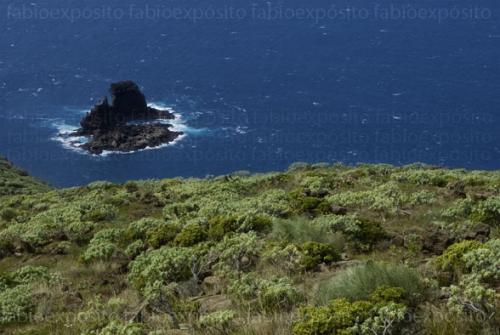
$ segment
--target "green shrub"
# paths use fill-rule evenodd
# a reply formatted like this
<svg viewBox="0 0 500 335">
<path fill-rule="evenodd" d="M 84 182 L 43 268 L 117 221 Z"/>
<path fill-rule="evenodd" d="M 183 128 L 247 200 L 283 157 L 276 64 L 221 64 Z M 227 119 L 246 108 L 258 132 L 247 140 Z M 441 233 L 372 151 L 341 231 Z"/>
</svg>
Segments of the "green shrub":
<svg viewBox="0 0 500 335">
<path fill-rule="evenodd" d="M 327 217 L 323 220 L 330 220 L 330 230 L 342 232 L 352 244 L 355 248 L 363 250 L 370 250 L 374 244 L 388 236 L 379 222 L 357 217 L 359 216 L 353 215 L 340 216 L 332 215 Z"/>
<path fill-rule="evenodd" d="M 199 224 L 195 223 L 190 223 L 183 227 L 181 231 L 177 235 L 174 240 L 174 243 L 179 246 L 189 247 L 194 245 L 207 239 L 207 233 L 205 229 Z"/>
<path fill-rule="evenodd" d="M 89 240 L 92 236 L 93 231 L 96 226 L 96 224 L 92 222 L 88 221 L 84 222 L 79 221 L 75 221 L 67 225 L 64 229 L 64 233 L 70 241 L 79 242 L 85 242 Z"/>
<path fill-rule="evenodd" d="M 237 222 L 237 218 L 234 216 L 216 216 L 208 221 L 209 226 L 208 233 L 208 237 L 214 240 L 221 240 L 227 233 L 236 231 L 238 227 Z"/>
<path fill-rule="evenodd" d="M 329 264 L 333 262 L 338 261 L 341 259 L 339 254 L 333 245 L 310 241 L 304 243 L 298 247 L 303 255 L 302 259 L 302 263 L 306 270 L 314 270 L 319 264 L 324 263 Z"/>
<path fill-rule="evenodd" d="M 465 240 L 456 243 L 450 246 L 439 256 L 434 259 L 434 263 L 439 271 L 443 271 L 450 272 L 456 276 L 461 272 L 465 271 L 465 261 L 463 258 L 465 254 L 473 250 L 477 249 L 483 245 L 479 242 L 474 240 Z"/>
<path fill-rule="evenodd" d="M 164 223 L 166 224 L 159 225 L 146 232 L 147 241 L 148 245 L 154 248 L 158 248 L 171 242 L 174 240 L 179 231 L 178 226 L 172 223 Z"/>
<path fill-rule="evenodd" d="M 171 282 L 180 281 L 187 279 L 191 276 L 191 267 L 193 262 L 191 250 L 186 248 L 175 248 L 163 247 L 159 249 L 148 251 L 140 255 L 133 261 L 129 265 L 129 271 L 128 280 L 136 289 L 143 289 L 154 284 L 156 282 L 167 284 Z"/>
<path fill-rule="evenodd" d="M 61 278 L 58 274 L 50 272 L 46 267 L 36 266 L 26 266 L 0 277 L 0 325 L 11 323 L 20 323 L 29 322 L 37 303 L 35 294 L 33 290 L 33 285 L 38 285 L 42 284 L 53 285 L 60 282 Z"/>
<path fill-rule="evenodd" d="M 141 324 L 131 323 L 125 323 L 113 320 L 95 334 L 98 335 L 145 335 L 146 333 L 143 326 Z M 90 335 L 95 333 L 87 333 Z M 86 335 L 85 333 L 82 335 Z"/>
<path fill-rule="evenodd" d="M 108 260 L 114 255 L 117 250 L 119 250 L 118 244 L 123 238 L 126 232 L 122 229 L 110 228 L 108 229 L 104 229 L 96 233 L 90 242 L 87 248 L 82 256 L 83 261 L 90 262 L 99 260 L 103 261 Z"/>
<path fill-rule="evenodd" d="M 19 215 L 17 211 L 15 209 L 11 208 L 5 208 L 0 211 L 0 218 L 5 221 L 9 222 L 11 221 Z"/>
<path fill-rule="evenodd" d="M 452 220 L 463 219 L 467 218 L 471 215 L 474 205 L 473 201 L 469 198 L 461 199 L 457 200 L 450 206 L 442 210 L 441 214 L 445 219 Z"/>
<path fill-rule="evenodd" d="M 45 282 L 48 283 L 55 283 L 60 281 L 60 276 L 57 275 L 50 272 L 48 268 L 41 266 L 25 266 L 11 273 L 9 276 L 10 281 L 16 285 L 24 285 L 28 284 Z"/>
<path fill-rule="evenodd" d="M 254 309 L 257 307 L 253 303 L 257 299 L 262 281 L 262 279 L 256 277 L 255 273 L 246 273 L 248 274 L 243 274 L 240 278 L 236 278 L 228 283 L 227 294 L 238 304 L 246 302 L 251 301 Z"/>
<path fill-rule="evenodd" d="M 329 190 L 331 186 L 324 177 L 316 176 L 306 176 L 301 180 L 300 185 L 303 190 L 305 194 L 310 195 L 316 197 L 322 197 L 328 194 Z"/>
<path fill-rule="evenodd" d="M 495 290 L 482 283 L 478 276 L 468 275 L 463 277 L 457 285 L 451 285 L 448 290 L 450 296 L 448 300 L 447 305 L 451 310 L 459 314 L 470 315 L 470 314 L 478 316 L 486 321 L 491 319 L 498 311 L 498 307 L 496 299 L 496 294 Z"/>
<path fill-rule="evenodd" d="M 208 222 L 209 226 L 208 231 L 208 238 L 215 240 L 220 240 L 227 234 L 233 232 L 246 233 L 252 231 L 261 232 L 265 232 L 269 231 L 272 225 L 272 221 L 270 217 L 266 215 L 256 213 L 252 211 L 241 215 L 232 215 L 228 216 L 224 215 L 219 215 L 210 219 Z"/>
<path fill-rule="evenodd" d="M 397 183 L 393 182 L 387 182 L 389 183 L 384 183 L 372 189 L 363 191 L 348 191 L 332 195 L 327 197 L 328 201 L 333 204 L 351 207 L 367 208 L 380 213 L 390 214 L 392 215 L 397 213 L 403 204 L 405 197 Z"/>
<path fill-rule="evenodd" d="M 352 267 L 340 272 L 329 280 L 321 284 L 316 292 L 315 299 L 319 304 L 325 304 L 332 299 L 337 298 L 346 298 L 352 301 L 367 299 L 381 287 L 398 287 L 404 290 L 404 298 L 411 304 L 416 304 L 424 292 L 424 286 L 420 274 L 415 270 L 406 266 L 393 264 L 369 262 L 365 264 Z"/>
<path fill-rule="evenodd" d="M 127 230 L 127 236 L 131 239 L 145 239 L 148 233 L 148 232 L 166 224 L 164 221 L 154 218 L 142 218 L 142 219 L 132 222 L 129 226 Z"/>
<path fill-rule="evenodd" d="M 291 220 L 278 219 L 273 222 L 272 233 L 272 237 L 275 239 L 292 243 L 303 243 L 309 241 L 313 241 L 323 243 L 331 243 L 333 236 L 328 222 L 321 220 L 325 216 L 323 216 L 311 221 L 304 218 L 298 218 Z"/>
<path fill-rule="evenodd" d="M 453 245 L 445 251 L 442 256 L 438 257 L 438 264 L 443 263 L 453 268 L 460 268 L 456 271 L 458 279 L 458 284 L 452 285 L 446 289 L 449 293 L 450 297 L 447 304 L 451 311 L 464 315 L 473 315 L 485 321 L 490 322 L 495 314 L 498 310 L 498 303 L 495 290 L 500 279 L 500 240 L 495 239 L 482 244 L 474 241 L 464 241 Z"/>
<path fill-rule="evenodd" d="M 80 204 L 79 209 L 81 213 L 81 221 L 92 221 L 94 222 L 107 221 L 111 220 L 116 217 L 117 211 L 115 207 L 111 205 L 96 202 L 92 201 L 88 201 Z"/>
<path fill-rule="evenodd" d="M 27 285 L 21 285 L 0 291 L 0 325 L 10 323 L 23 323 L 29 321 L 29 317 L 35 306 L 32 297 L 32 293 L 30 287 Z"/>
<path fill-rule="evenodd" d="M 494 197 L 490 197 L 487 199 L 478 203 L 473 209 L 471 215 L 471 219 L 475 222 L 482 222 L 494 225 L 500 224 L 500 196 L 496 196 Z"/>
<path fill-rule="evenodd" d="M 209 334 L 217 335 L 221 335 L 232 334 L 235 328 L 234 320 L 236 316 L 235 312 L 231 310 L 221 310 L 205 315 L 201 316 L 197 324 L 197 328 Z"/>
<path fill-rule="evenodd" d="M 125 254 L 130 257 L 133 258 L 134 258 L 144 251 L 146 248 L 145 243 L 141 240 L 137 240 L 129 244 L 125 250 Z"/>
<path fill-rule="evenodd" d="M 237 232 L 244 233 L 252 231 L 261 232 L 265 233 L 270 231 L 272 226 L 272 220 L 269 216 L 265 214 L 261 214 L 253 212 L 248 212 L 238 218 L 237 223 Z"/>
<path fill-rule="evenodd" d="M 227 236 L 210 250 L 208 257 L 217 260 L 213 267 L 216 270 L 221 273 L 227 274 L 233 271 L 242 271 L 247 270 L 254 266 L 258 258 L 263 247 L 263 243 L 254 231 L 249 233 L 239 234 L 232 236 Z"/>
<path fill-rule="evenodd" d="M 292 281 L 286 277 L 281 277 L 269 279 L 258 278 L 253 272 L 242 276 L 241 278 L 231 281 L 228 287 L 228 293 L 237 304 L 246 304 L 249 308 L 269 313 L 290 311 L 294 306 L 303 301 L 303 297 L 293 285 Z"/>
<path fill-rule="evenodd" d="M 195 212 L 199 210 L 199 206 L 195 204 L 187 202 L 188 203 L 177 203 L 166 205 L 163 210 L 165 218 L 170 219 L 180 218 L 188 216 L 190 213 Z"/>
<path fill-rule="evenodd" d="M 372 316 L 364 320 L 361 324 L 357 323 L 350 330 L 351 333 L 358 333 L 363 335 L 382 334 L 390 334 L 399 328 L 398 325 L 404 321 L 407 309 L 404 305 L 391 302 L 387 303 L 387 304 L 374 307 L 372 311 Z"/>
<path fill-rule="evenodd" d="M 494 283 L 500 279 L 500 239 L 492 239 L 476 248 L 473 248 L 463 255 L 462 259 L 465 263 L 468 270 L 471 273 L 483 282 Z"/>
<path fill-rule="evenodd" d="M 270 245 L 262 254 L 262 261 L 270 265 L 274 268 L 279 270 L 289 275 L 290 275 L 303 271 L 305 262 L 303 260 L 304 255 L 295 244 L 288 244 L 284 245 L 277 244 L 279 245 Z"/>
<path fill-rule="evenodd" d="M 290 201 L 293 209 L 299 214 L 307 214 L 315 216 L 330 213 L 331 211 L 331 205 L 326 199 L 312 196 L 308 196 L 303 193 L 302 190 L 297 190 L 290 193 Z"/>
<path fill-rule="evenodd" d="M 430 205 L 436 202 L 436 194 L 433 192 L 422 190 L 423 191 L 414 192 L 407 196 L 403 197 L 402 202 L 407 204 L 411 206 L 428 205 Z"/>
<path fill-rule="evenodd" d="M 254 201 L 250 202 L 248 205 L 248 210 L 255 210 L 262 214 L 265 214 L 276 217 L 288 217 L 293 210 L 290 204 L 288 192 L 280 189 L 272 189 L 264 192 Z"/>
<path fill-rule="evenodd" d="M 415 169 L 411 170 L 407 170 L 403 172 L 393 174 L 391 178 L 400 182 L 412 183 L 418 185 L 429 185 L 433 186 L 442 187 L 446 186 L 450 181 L 454 181 L 457 177 L 453 175 L 452 171 L 441 169 Z"/>
<path fill-rule="evenodd" d="M 393 302 L 394 301 L 376 302 L 365 300 L 350 302 L 345 299 L 335 299 L 325 306 L 316 307 L 312 306 L 307 306 L 301 309 L 299 320 L 293 325 L 293 335 L 322 335 L 341 334 L 345 335 L 356 334 L 364 335 L 375 334 L 389 334 L 398 328 L 399 324 L 404 320 L 406 309 L 404 305 Z"/>
<path fill-rule="evenodd" d="M 271 280 L 265 280 L 260 283 L 258 294 L 259 300 L 262 310 L 268 313 L 289 311 L 297 304 L 302 301 L 302 297 L 293 285 L 289 278 L 282 277 Z"/>
</svg>

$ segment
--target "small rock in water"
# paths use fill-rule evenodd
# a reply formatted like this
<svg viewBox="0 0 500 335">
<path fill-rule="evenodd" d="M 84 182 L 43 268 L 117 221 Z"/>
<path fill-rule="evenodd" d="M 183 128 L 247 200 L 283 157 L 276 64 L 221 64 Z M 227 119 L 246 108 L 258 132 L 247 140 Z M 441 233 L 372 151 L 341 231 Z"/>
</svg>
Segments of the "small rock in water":
<svg viewBox="0 0 500 335">
<path fill-rule="evenodd" d="M 79 147 L 95 154 L 100 154 L 104 151 L 116 151 L 127 152 L 152 147 L 171 142 L 183 133 L 170 130 L 171 125 L 158 123 L 128 125 L 129 122 L 138 121 L 149 121 L 163 119 L 174 119 L 175 117 L 170 111 L 147 107 L 146 98 L 135 83 L 131 81 L 121 81 L 110 85 L 111 104 L 106 96 L 90 110 L 80 122 L 81 127 L 72 136 L 91 136 L 90 141 Z"/>
</svg>

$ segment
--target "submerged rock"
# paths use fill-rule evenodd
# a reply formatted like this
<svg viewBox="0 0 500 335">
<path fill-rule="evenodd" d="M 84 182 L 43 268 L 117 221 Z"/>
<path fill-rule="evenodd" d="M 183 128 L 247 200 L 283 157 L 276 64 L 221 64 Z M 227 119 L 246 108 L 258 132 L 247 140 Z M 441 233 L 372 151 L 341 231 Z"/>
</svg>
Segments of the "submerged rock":
<svg viewBox="0 0 500 335">
<path fill-rule="evenodd" d="M 81 128 L 71 135 L 82 136 L 90 136 L 90 141 L 79 147 L 95 154 L 100 154 L 104 151 L 118 151 L 125 152 L 157 146 L 173 141 L 183 133 L 170 130 L 171 125 L 160 123 L 134 124 L 128 123 L 140 121 L 153 121 L 175 119 L 174 115 L 167 110 L 161 110 L 147 106 L 146 98 L 137 85 L 131 81 L 121 81 L 110 85 L 111 104 L 106 96 L 90 110 L 80 122 Z"/>
</svg>

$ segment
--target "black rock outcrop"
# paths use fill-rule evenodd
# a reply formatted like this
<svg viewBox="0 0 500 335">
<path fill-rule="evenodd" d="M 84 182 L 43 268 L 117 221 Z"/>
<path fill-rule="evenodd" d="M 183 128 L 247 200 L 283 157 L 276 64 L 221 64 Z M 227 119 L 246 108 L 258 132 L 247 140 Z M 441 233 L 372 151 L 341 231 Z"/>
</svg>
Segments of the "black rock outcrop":
<svg viewBox="0 0 500 335">
<path fill-rule="evenodd" d="M 90 136 L 90 140 L 79 147 L 95 154 L 101 154 L 104 150 L 125 152 L 157 146 L 172 141 L 183 133 L 169 130 L 172 125 L 160 123 L 130 124 L 131 122 L 144 121 L 153 121 L 175 119 L 174 115 L 168 111 L 147 107 L 146 98 L 135 83 L 131 81 L 121 81 L 110 85 L 111 104 L 106 97 L 93 107 L 80 122 L 81 128 L 71 135 L 82 136 Z"/>
</svg>

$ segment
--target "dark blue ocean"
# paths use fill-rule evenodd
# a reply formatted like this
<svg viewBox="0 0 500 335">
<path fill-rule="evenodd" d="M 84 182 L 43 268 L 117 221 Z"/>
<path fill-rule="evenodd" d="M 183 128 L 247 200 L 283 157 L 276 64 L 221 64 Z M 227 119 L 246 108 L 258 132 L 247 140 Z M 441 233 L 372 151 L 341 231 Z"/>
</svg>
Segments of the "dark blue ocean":
<svg viewBox="0 0 500 335">
<path fill-rule="evenodd" d="M 158 1 L 48 0 L 14 1 L 2 0 L 0 6 L 0 153 L 31 173 L 57 186 L 79 185 L 97 180 L 124 181 L 130 179 L 216 175 L 238 170 L 264 171 L 285 169 L 291 162 L 380 162 L 400 165 L 418 161 L 437 165 L 475 169 L 500 169 L 500 0 L 422 0 L 276 1 L 202 0 Z M 176 126 L 187 134 L 174 144 L 158 149 L 96 157 L 72 150 L 56 139 L 58 131 L 77 126 L 82 115 L 107 92 L 110 83 L 124 79 L 136 80 L 150 102 L 170 107 L 181 116 L 181 123 Z"/>
</svg>

